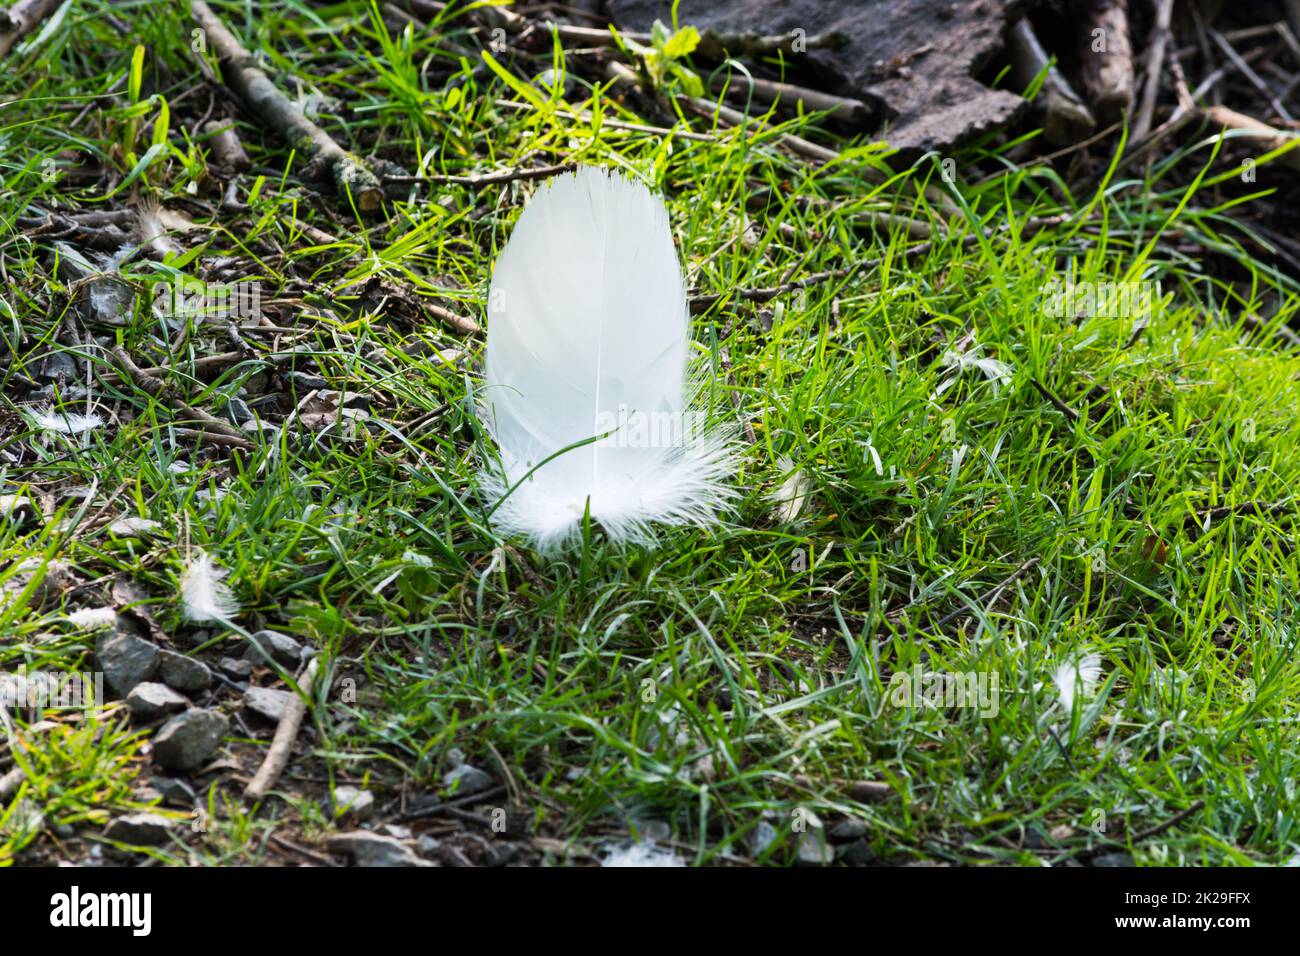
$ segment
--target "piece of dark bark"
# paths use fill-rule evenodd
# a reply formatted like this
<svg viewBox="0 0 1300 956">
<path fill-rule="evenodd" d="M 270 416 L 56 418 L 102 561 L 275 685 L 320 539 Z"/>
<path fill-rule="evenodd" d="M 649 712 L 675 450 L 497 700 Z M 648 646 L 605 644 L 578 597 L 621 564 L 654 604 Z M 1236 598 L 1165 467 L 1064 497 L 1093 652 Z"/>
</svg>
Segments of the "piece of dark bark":
<svg viewBox="0 0 1300 956">
<path fill-rule="evenodd" d="M 930 150 L 943 150 L 963 140 L 1006 124 L 1022 110 L 1025 101 L 1014 93 L 985 87 L 976 77 L 1003 51 L 1006 28 L 1034 5 L 1030 0 L 908 0 L 858 0 L 851 4 L 831 4 L 823 0 L 682 0 L 676 11 L 679 24 L 695 26 L 703 34 L 739 34 L 754 32 L 787 38 L 780 54 L 782 62 L 811 77 L 812 84 L 835 95 L 861 100 L 885 123 L 882 137 L 908 159 Z M 673 0 L 612 0 L 606 5 L 611 19 L 621 30 L 648 31 L 656 19 L 671 23 Z M 794 39 L 811 40 L 815 36 L 848 38 L 844 46 L 821 48 Z"/>
<path fill-rule="evenodd" d="M 1072 18 L 1078 23 L 1080 80 L 1085 95 L 1099 121 L 1106 125 L 1120 121 L 1133 106 L 1135 85 L 1127 0 L 1072 0 L 1070 8 Z"/>
<path fill-rule="evenodd" d="M 300 109 L 281 92 L 257 65 L 256 61 L 204 0 L 193 0 L 192 11 L 195 22 L 206 34 L 207 41 L 217 52 L 224 65 L 224 81 L 260 119 L 285 138 L 287 142 L 310 160 L 309 172 L 328 172 L 340 196 L 351 196 L 360 212 L 369 213 L 377 211 L 383 198 L 382 188 L 377 178 L 358 157 L 343 149 L 323 130 L 305 116 Z"/>
</svg>

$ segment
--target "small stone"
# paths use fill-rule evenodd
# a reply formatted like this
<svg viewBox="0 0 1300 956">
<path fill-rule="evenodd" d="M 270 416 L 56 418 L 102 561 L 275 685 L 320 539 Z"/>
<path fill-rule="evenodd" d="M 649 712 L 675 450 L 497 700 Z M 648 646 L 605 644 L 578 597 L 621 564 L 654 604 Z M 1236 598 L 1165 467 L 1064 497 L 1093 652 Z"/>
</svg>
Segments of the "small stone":
<svg viewBox="0 0 1300 956">
<path fill-rule="evenodd" d="M 247 432 L 254 434 L 271 433 L 275 433 L 280 430 L 280 426 L 263 419 L 251 419 L 240 424 L 240 428 Z"/>
<path fill-rule="evenodd" d="M 1046 837 L 1041 829 L 1036 826 L 1031 826 L 1026 829 L 1023 841 L 1024 848 L 1035 850 L 1047 849 L 1048 845 Z"/>
<path fill-rule="evenodd" d="M 160 522 L 137 516 L 126 516 L 115 520 L 108 525 L 106 530 L 111 534 L 121 537 L 138 537 L 155 534 L 161 527 Z"/>
<path fill-rule="evenodd" d="M 490 867 L 500 867 L 508 865 L 517 856 L 518 848 L 517 844 L 506 842 L 488 844 L 485 854 L 485 864 Z"/>
<path fill-rule="evenodd" d="M 225 401 L 224 411 L 235 425 L 240 425 L 255 418 L 253 413 L 246 402 L 242 398 L 232 397 Z"/>
<path fill-rule="evenodd" d="M 160 653 L 160 673 L 163 681 L 172 688 L 187 693 L 194 693 L 208 689 L 212 683 L 212 674 L 207 665 L 196 659 L 174 651 L 163 649 Z"/>
<path fill-rule="evenodd" d="M 124 815 L 111 821 L 104 832 L 106 837 L 117 842 L 140 846 L 155 846 L 166 842 L 172 821 L 161 815 L 143 812 Z"/>
<path fill-rule="evenodd" d="M 159 664 L 159 650 L 155 645 L 122 629 L 104 633 L 96 642 L 96 660 L 109 688 L 120 697 L 124 697 L 138 684 L 152 677 Z"/>
<path fill-rule="evenodd" d="M 163 684 L 151 682 L 143 682 L 136 685 L 127 695 L 126 702 L 133 716 L 141 720 L 146 721 L 183 710 L 190 704 L 185 697 Z"/>
<path fill-rule="evenodd" d="M 778 832 L 772 824 L 765 820 L 759 822 L 750 835 L 751 855 L 756 859 L 762 857 L 778 839 Z"/>
<path fill-rule="evenodd" d="M 1131 855 L 1126 852 L 1116 852 L 1098 855 L 1091 860 L 1094 867 L 1133 867 L 1135 864 Z"/>
<path fill-rule="evenodd" d="M 236 680 L 246 680 L 252 675 L 252 661 L 225 657 L 219 661 L 219 669 L 230 677 Z"/>
<path fill-rule="evenodd" d="M 291 376 L 292 380 L 296 387 L 305 392 L 318 389 L 326 389 L 330 386 L 327 380 L 319 376 L 300 371 L 292 371 Z"/>
<path fill-rule="evenodd" d="M 441 796 L 432 792 L 423 792 L 412 795 L 406 803 L 408 813 L 414 815 L 426 815 L 443 802 Z"/>
<path fill-rule="evenodd" d="M 192 709 L 170 719 L 160 730 L 154 739 L 153 748 L 155 762 L 164 768 L 183 771 L 197 768 L 215 752 L 222 737 L 226 735 L 229 725 L 228 717 L 217 711 L 205 709 Z"/>
<path fill-rule="evenodd" d="M 374 796 L 370 791 L 347 785 L 335 787 L 332 803 L 332 814 L 336 817 L 348 815 L 356 819 L 363 819 L 369 816 L 374 808 L 375 800 Z"/>
<path fill-rule="evenodd" d="M 329 838 L 328 845 L 333 851 L 350 854 L 359 867 L 427 867 L 435 865 L 419 857 L 399 839 L 364 831 L 353 831 L 335 835 Z"/>
<path fill-rule="evenodd" d="M 417 848 L 420 855 L 427 857 L 435 858 L 439 855 L 441 848 L 441 843 L 438 839 L 428 835 L 423 835 L 418 838 Z"/>
<path fill-rule="evenodd" d="M 150 779 L 149 785 L 160 794 L 162 800 L 168 805 L 187 808 L 193 807 L 196 798 L 195 793 L 185 782 L 174 778 L 155 776 Z"/>
<path fill-rule="evenodd" d="M 252 645 L 247 649 L 244 655 L 245 659 L 256 664 L 265 663 L 265 658 L 263 652 L 283 667 L 295 667 L 302 661 L 302 645 L 292 637 L 273 630 L 261 630 L 251 636 Z"/>
<path fill-rule="evenodd" d="M 41 523 L 42 513 L 30 498 L 19 495 L 9 494 L 0 496 L 0 518 L 14 525 L 17 529 L 22 530 Z"/>
<path fill-rule="evenodd" d="M 847 818 L 833 825 L 829 831 L 830 839 L 837 842 L 850 842 L 864 837 L 869 829 L 866 822 L 857 818 Z"/>
<path fill-rule="evenodd" d="M 493 780 L 489 774 L 469 764 L 461 764 L 450 771 L 443 777 L 443 783 L 452 796 L 464 796 L 483 791 L 493 787 Z"/>
<path fill-rule="evenodd" d="M 267 688 L 255 687 L 250 687 L 245 691 L 243 703 L 245 709 L 269 721 L 278 723 L 283 716 L 287 704 L 292 696 L 291 692 Z"/>
<path fill-rule="evenodd" d="M 824 832 L 819 828 L 813 828 L 800 834 L 797 842 L 795 864 L 801 866 L 824 866 L 834 862 L 835 856 L 834 850 L 826 840 Z"/>
<path fill-rule="evenodd" d="M 851 843 L 845 844 L 838 848 L 836 856 L 839 861 L 847 865 L 858 866 L 872 865 L 877 862 L 877 857 L 865 839 L 860 839 Z"/>
</svg>

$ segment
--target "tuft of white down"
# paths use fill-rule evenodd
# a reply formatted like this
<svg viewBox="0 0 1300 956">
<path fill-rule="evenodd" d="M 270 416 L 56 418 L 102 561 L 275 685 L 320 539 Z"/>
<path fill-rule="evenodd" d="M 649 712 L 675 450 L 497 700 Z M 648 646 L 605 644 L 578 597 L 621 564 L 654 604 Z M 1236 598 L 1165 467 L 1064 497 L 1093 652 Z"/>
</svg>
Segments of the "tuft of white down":
<svg viewBox="0 0 1300 956">
<path fill-rule="evenodd" d="M 698 383 L 689 369 L 689 313 L 685 288 L 664 204 L 641 184 L 600 169 L 586 167 L 548 181 L 526 206 L 495 266 L 488 301 L 488 329 L 480 415 L 499 452 L 484 468 L 480 482 L 492 507 L 491 522 L 507 535 L 526 538 L 543 551 L 562 547 L 578 537 L 586 508 L 612 540 L 650 543 L 654 525 L 705 525 L 715 520 L 736 494 L 726 481 L 734 472 L 731 431 L 705 421 Z"/>
<path fill-rule="evenodd" d="M 198 552 L 183 570 L 180 580 L 182 608 L 185 618 L 192 622 L 229 622 L 239 611 L 239 603 L 225 580 L 228 572 L 218 566 L 206 552 Z"/>
</svg>

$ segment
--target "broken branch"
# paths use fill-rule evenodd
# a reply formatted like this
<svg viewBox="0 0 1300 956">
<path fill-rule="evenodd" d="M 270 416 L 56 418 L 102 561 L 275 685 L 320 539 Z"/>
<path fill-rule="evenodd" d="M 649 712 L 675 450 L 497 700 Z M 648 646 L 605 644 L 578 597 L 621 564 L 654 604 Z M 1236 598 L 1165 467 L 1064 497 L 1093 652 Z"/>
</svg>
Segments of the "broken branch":
<svg viewBox="0 0 1300 956">
<path fill-rule="evenodd" d="M 247 798 L 261 800 L 279 778 L 287 765 L 303 719 L 307 711 L 312 695 L 314 679 L 318 669 L 319 657 L 311 659 L 298 681 L 298 692 L 293 694 L 287 702 L 267 753 L 252 781 L 246 787 L 244 793 Z"/>
<path fill-rule="evenodd" d="M 6 10 L 0 11 L 0 57 L 6 56 L 19 40 L 29 33 L 57 7 L 61 0 L 20 0 Z"/>
<path fill-rule="evenodd" d="M 1046 69 L 1045 79 L 1037 99 L 1037 104 L 1044 114 L 1044 135 L 1049 142 L 1058 146 L 1074 143 L 1089 136 L 1097 127 L 1093 116 L 1057 68 L 1053 65 L 1027 20 L 1020 20 L 1015 24 L 1010 37 L 1009 50 L 1018 83 L 1027 86 Z"/>
<path fill-rule="evenodd" d="M 193 0 L 193 18 L 226 65 L 224 80 L 257 116 L 285 138 L 288 143 L 309 157 L 309 170 L 328 170 L 341 197 L 351 195 L 361 213 L 371 213 L 379 208 L 383 195 L 379 181 L 360 159 L 342 148 L 323 130 L 307 118 L 298 107 L 279 91 L 240 42 L 203 0 Z"/>
<path fill-rule="evenodd" d="M 192 407 L 176 396 L 166 383 L 136 365 L 124 347 L 118 346 L 113 350 L 120 368 L 135 385 L 159 401 L 168 405 L 185 419 L 202 426 L 202 431 L 214 437 L 221 436 L 221 443 L 245 449 L 256 448 L 253 442 L 236 428 L 202 410 Z"/>
</svg>

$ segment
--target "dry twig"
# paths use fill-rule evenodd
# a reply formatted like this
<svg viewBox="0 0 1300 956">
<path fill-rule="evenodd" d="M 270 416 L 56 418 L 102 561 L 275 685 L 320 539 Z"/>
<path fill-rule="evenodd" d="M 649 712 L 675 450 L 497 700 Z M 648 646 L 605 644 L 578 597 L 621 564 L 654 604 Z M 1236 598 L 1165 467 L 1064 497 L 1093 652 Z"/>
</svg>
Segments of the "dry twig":
<svg viewBox="0 0 1300 956">
<path fill-rule="evenodd" d="M 0 11 L 0 57 L 6 56 L 19 40 L 32 31 L 38 24 L 52 13 L 62 0 L 20 0 L 6 10 Z"/>
<path fill-rule="evenodd" d="M 286 705 L 265 758 L 254 777 L 245 788 L 244 795 L 251 799 L 260 800 L 278 780 L 286 767 L 313 693 L 313 682 L 319 666 L 319 656 L 310 661 L 297 682 L 299 692 L 292 694 Z"/>
<path fill-rule="evenodd" d="M 193 18 L 225 64 L 225 81 L 259 118 L 283 136 L 290 145 L 310 159 L 309 171 L 329 171 L 340 196 L 351 196 L 360 212 L 369 213 L 378 210 L 383 196 L 379 181 L 360 159 L 342 148 L 323 130 L 305 116 L 297 106 L 279 91 L 240 42 L 203 0 L 193 0 Z"/>
</svg>

